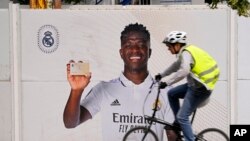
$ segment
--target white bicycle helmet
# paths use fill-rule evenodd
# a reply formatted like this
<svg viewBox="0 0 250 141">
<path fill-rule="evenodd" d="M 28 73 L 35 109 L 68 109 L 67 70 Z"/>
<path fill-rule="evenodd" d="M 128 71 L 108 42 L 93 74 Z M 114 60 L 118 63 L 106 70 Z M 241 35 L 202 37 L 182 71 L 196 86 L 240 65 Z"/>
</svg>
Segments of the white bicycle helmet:
<svg viewBox="0 0 250 141">
<path fill-rule="evenodd" d="M 163 43 L 167 44 L 168 43 L 186 43 L 186 34 L 188 33 L 181 31 L 171 31 L 163 41 Z"/>
</svg>

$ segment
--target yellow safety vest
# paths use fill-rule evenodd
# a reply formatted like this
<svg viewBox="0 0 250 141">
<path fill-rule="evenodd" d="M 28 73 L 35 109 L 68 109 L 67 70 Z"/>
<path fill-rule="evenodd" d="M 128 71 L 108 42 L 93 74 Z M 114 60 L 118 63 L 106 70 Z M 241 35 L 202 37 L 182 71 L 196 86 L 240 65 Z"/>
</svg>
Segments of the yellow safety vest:
<svg viewBox="0 0 250 141">
<path fill-rule="evenodd" d="M 211 90 L 213 90 L 217 81 L 219 77 L 220 71 L 217 65 L 217 63 L 208 53 L 201 49 L 193 45 L 189 45 L 183 49 L 183 51 L 185 50 L 189 52 L 192 56 L 194 60 L 194 65 L 193 65 L 191 70 L 194 75 L 198 78 L 199 78 L 200 82 L 204 84 Z"/>
</svg>

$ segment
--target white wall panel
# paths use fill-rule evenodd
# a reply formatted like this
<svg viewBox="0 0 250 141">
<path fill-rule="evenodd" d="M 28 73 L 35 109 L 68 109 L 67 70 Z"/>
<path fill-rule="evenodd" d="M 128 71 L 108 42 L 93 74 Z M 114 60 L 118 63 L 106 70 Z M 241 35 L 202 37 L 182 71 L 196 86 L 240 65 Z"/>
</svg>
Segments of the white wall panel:
<svg viewBox="0 0 250 141">
<path fill-rule="evenodd" d="M 1 22 L 0 30 L 0 44 L 1 42 L 0 49 L 0 81 L 9 81 L 10 79 L 10 64 L 9 66 L 10 60 L 10 55 L 9 38 L 10 34 L 9 33 L 9 19 L 8 14 L 9 14 L 7 9 L 0 9 L 0 24 Z"/>
<path fill-rule="evenodd" d="M 249 54 L 250 50 L 249 45 L 249 38 L 250 22 L 250 18 L 240 17 L 237 19 L 238 25 L 238 72 L 237 87 L 238 85 L 236 96 L 237 100 L 236 98 L 237 104 L 236 102 L 237 112 L 237 123 L 240 124 L 249 124 L 250 122 L 250 116 L 249 109 L 250 105 L 249 102 L 250 96 L 248 92 L 248 91 L 250 84 L 250 71 L 249 58 L 250 60 Z"/>
<path fill-rule="evenodd" d="M 101 140 L 101 136 L 100 119 L 99 115 L 93 119 L 76 128 L 72 129 L 65 129 L 63 121 L 63 110 L 69 95 L 70 89 L 68 82 L 23 82 L 22 89 L 22 122 L 23 120 L 22 127 L 22 140 L 25 141 L 92 141 L 90 140 L 96 141 Z"/>
<path fill-rule="evenodd" d="M 222 108 L 225 112 L 224 122 L 220 122 L 226 131 L 229 123 L 227 115 L 231 108 L 227 105 L 230 97 L 227 94 L 228 73 L 227 69 L 230 62 L 228 62 L 229 36 L 229 11 L 225 8 L 212 10 L 205 7 L 187 7 L 183 6 L 175 7 L 154 7 L 148 8 L 134 9 L 118 7 L 113 8 L 96 9 L 60 10 L 33 10 L 21 9 L 20 13 L 21 23 L 21 68 L 22 94 L 22 139 L 25 141 L 58 141 L 69 141 L 67 140 L 78 141 L 101 140 L 99 125 L 100 121 L 99 117 L 75 129 L 68 130 L 64 128 L 62 120 L 62 115 L 65 104 L 69 94 L 69 86 L 66 80 L 66 63 L 71 59 L 79 60 L 86 59 L 90 62 L 92 74 L 92 86 L 101 80 L 108 80 L 118 76 L 123 68 L 123 64 L 119 56 L 120 42 L 120 34 L 126 24 L 137 22 L 142 23 L 147 26 L 151 34 L 151 45 L 153 52 L 149 64 L 149 69 L 153 75 L 164 70 L 169 64 L 175 60 L 175 56 L 170 54 L 166 47 L 161 43 L 167 32 L 174 30 L 185 30 L 188 34 L 188 39 L 189 43 L 196 44 L 209 52 L 217 60 L 221 70 L 221 75 L 218 86 L 215 91 L 214 98 L 216 101 L 212 109 L 218 107 Z M 44 53 L 38 46 L 39 41 L 38 37 L 42 39 L 47 35 L 39 33 L 39 29 L 45 25 L 50 25 L 42 29 L 45 31 L 49 30 L 53 26 L 58 32 L 58 38 L 59 42 L 57 50 L 51 53 Z M 91 139 L 90 135 L 96 137 L 95 139 Z M 96 136 L 96 130 L 98 130 L 98 134 Z M 58 40 L 55 35 L 54 39 Z"/>
<path fill-rule="evenodd" d="M 65 79 L 65 73 L 64 68 L 69 59 L 89 59 L 94 75 L 102 79 L 118 75 L 122 67 L 122 63 L 119 56 L 118 51 L 120 47 L 119 38 L 124 26 L 132 22 L 137 22 L 145 24 L 149 29 L 151 33 L 153 53 L 150 68 L 155 73 L 162 70 L 171 62 L 175 59 L 167 50 L 163 44 L 161 43 L 166 33 L 172 30 L 184 30 L 188 33 L 189 43 L 198 45 L 206 50 L 217 59 L 221 69 L 221 80 L 227 80 L 227 61 L 228 35 L 227 11 L 222 9 L 212 11 L 201 9 L 182 9 L 165 9 L 161 10 L 130 10 L 118 10 L 114 11 L 110 10 L 80 10 L 56 11 L 21 10 L 22 21 L 21 25 L 22 33 L 22 76 L 23 80 L 56 80 L 60 81 Z M 59 33 L 59 46 L 57 50 L 50 54 L 46 54 L 41 51 L 37 45 L 37 35 L 40 27 L 47 24 L 55 26 Z M 97 73 L 95 67 L 101 72 L 107 72 L 106 77 Z M 106 18 L 112 14 L 115 18 L 112 20 Z M 192 24 L 189 23 L 188 17 L 192 17 Z M 30 17 L 34 18 L 31 27 Z M 221 42 L 214 42 L 220 37 Z M 213 23 L 208 22 L 213 20 Z M 46 66 L 46 71 L 43 67 Z"/>
<path fill-rule="evenodd" d="M 2 8 L 7 9 L 8 7 L 8 3 L 11 1 L 7 0 L 1 0 L 0 3 L 0 8 Z"/>
<path fill-rule="evenodd" d="M 250 80 L 238 80 L 238 84 L 237 97 L 237 107 L 238 111 L 237 116 L 237 121 L 238 123 L 236 124 L 248 124 L 250 123 L 249 118 L 250 120 L 249 104 L 250 106 L 249 101 L 249 97 L 250 99 L 249 92 Z"/>
<path fill-rule="evenodd" d="M 250 49 L 249 45 L 250 35 L 249 37 L 250 25 L 250 19 L 248 18 L 240 17 L 238 20 L 238 79 L 250 79 L 250 73 L 249 56 Z"/>
<path fill-rule="evenodd" d="M 194 121 L 194 130 L 197 132 L 202 130 L 205 128 L 209 128 L 214 127 L 218 128 L 222 130 L 229 135 L 229 128 L 228 124 L 230 121 L 230 109 L 227 107 L 231 107 L 228 101 L 229 94 L 228 96 L 227 82 L 223 81 L 219 81 L 215 89 L 210 97 L 210 101 L 209 102 L 206 106 L 199 108 L 198 109 L 197 114 Z M 205 119 L 207 120 L 202 120 Z"/>
<path fill-rule="evenodd" d="M 9 82 L 1 82 L 0 80 L 0 140 L 3 141 L 12 141 L 12 122 L 12 105 L 11 100 L 12 102 L 11 89 L 11 83 Z"/>
<path fill-rule="evenodd" d="M 9 14 L 7 9 L 0 9 L 0 59 L 0 140 L 3 141 L 11 141 L 12 137 L 12 110 L 12 96 L 11 91 L 10 72 L 10 57 L 9 36 L 9 17 L 8 19 Z"/>
</svg>

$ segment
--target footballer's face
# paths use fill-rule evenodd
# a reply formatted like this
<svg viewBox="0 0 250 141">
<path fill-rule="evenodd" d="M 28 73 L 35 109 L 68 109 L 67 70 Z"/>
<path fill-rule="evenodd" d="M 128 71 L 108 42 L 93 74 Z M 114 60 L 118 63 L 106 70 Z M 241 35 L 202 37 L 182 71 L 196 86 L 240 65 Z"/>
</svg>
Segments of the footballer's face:
<svg viewBox="0 0 250 141">
<path fill-rule="evenodd" d="M 128 35 L 121 41 L 121 45 L 120 54 L 122 59 L 123 59 L 125 67 L 125 71 L 127 69 L 137 71 L 146 69 L 147 71 L 147 63 L 150 56 L 151 55 L 150 42 L 149 40 L 145 39 L 145 36 L 143 36 L 143 33 L 134 31 L 132 31 L 128 33 Z"/>
</svg>

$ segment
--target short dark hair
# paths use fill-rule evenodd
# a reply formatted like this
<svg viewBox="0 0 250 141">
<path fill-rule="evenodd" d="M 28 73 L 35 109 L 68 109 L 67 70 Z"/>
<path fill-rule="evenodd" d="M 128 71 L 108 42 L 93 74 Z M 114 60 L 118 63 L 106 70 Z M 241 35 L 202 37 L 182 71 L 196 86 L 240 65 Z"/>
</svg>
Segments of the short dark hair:
<svg viewBox="0 0 250 141">
<path fill-rule="evenodd" d="M 121 41 L 125 38 L 127 37 L 128 33 L 133 32 L 138 32 L 143 33 L 145 39 L 148 41 L 150 40 L 150 34 L 149 32 L 144 25 L 136 23 L 135 24 L 131 24 L 127 25 L 121 33 L 121 38 L 120 36 Z"/>
</svg>

